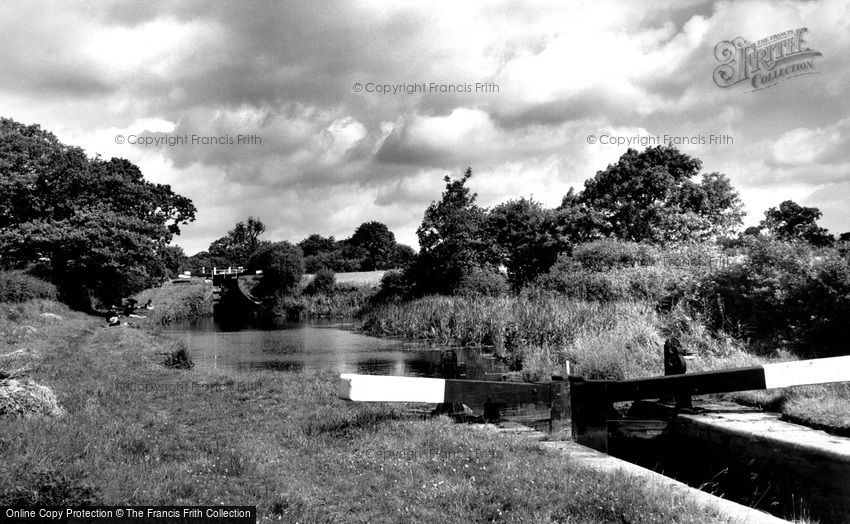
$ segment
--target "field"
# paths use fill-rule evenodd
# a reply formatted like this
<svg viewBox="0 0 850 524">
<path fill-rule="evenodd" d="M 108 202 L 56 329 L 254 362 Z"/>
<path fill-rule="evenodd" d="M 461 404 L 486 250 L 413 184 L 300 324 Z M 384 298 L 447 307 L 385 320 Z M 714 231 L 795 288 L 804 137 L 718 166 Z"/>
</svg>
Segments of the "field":
<svg viewBox="0 0 850 524">
<path fill-rule="evenodd" d="M 382 277 L 388 271 L 380 270 L 374 271 L 335 273 L 336 284 L 344 285 L 370 287 L 375 287 L 379 285 Z M 302 277 L 301 286 L 303 287 L 313 279 L 314 275 L 310 274 L 306 274 Z"/>
</svg>

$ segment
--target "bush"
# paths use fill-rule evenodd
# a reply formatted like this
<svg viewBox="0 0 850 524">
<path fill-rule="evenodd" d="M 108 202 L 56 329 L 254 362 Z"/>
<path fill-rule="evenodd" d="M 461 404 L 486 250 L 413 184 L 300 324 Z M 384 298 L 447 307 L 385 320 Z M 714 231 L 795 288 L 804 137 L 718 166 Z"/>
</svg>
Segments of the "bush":
<svg viewBox="0 0 850 524">
<path fill-rule="evenodd" d="M 549 272 L 536 281 L 537 286 L 583 300 L 610 301 L 638 300 L 651 302 L 666 309 L 682 299 L 691 297 L 696 291 L 697 281 L 693 274 L 683 269 L 657 266 L 642 267 L 614 266 L 604 270 L 594 270 L 566 255 L 562 255 Z M 603 267 L 596 257 L 589 265 L 593 267 Z"/>
<path fill-rule="evenodd" d="M 285 241 L 272 244 L 261 249 L 251 256 L 249 263 L 249 271 L 263 270 L 263 274 L 259 285 L 256 289 L 261 295 L 268 296 L 292 293 L 300 282 L 304 269 L 302 253 L 299 248 Z"/>
<path fill-rule="evenodd" d="M 487 296 L 496 297 L 505 295 L 509 292 L 510 287 L 506 276 L 496 271 L 488 270 L 477 267 L 464 271 L 454 291 L 454 294 L 465 296 Z"/>
<path fill-rule="evenodd" d="M 192 369 L 194 365 L 191 355 L 185 343 L 181 341 L 177 344 L 177 348 L 166 354 L 162 364 L 166 367 L 174 369 L 183 369 L 185 370 Z"/>
<path fill-rule="evenodd" d="M 413 290 L 414 286 L 407 271 L 392 270 L 385 272 L 380 281 L 378 292 L 369 300 L 373 304 L 378 304 L 384 302 L 406 300 L 412 298 L 414 294 Z"/>
<path fill-rule="evenodd" d="M 657 249 L 650 245 L 633 242 L 622 241 L 613 239 L 606 239 L 578 245 L 573 248 L 572 259 L 584 268 L 595 271 L 601 271 L 618 268 L 654 265 L 659 261 L 659 254 Z"/>
<path fill-rule="evenodd" d="M 32 276 L 22 271 L 7 271 L 5 272 L 0 272 L 0 302 L 20 303 L 35 299 L 56 299 L 57 295 L 57 289 L 53 284 Z"/>
<path fill-rule="evenodd" d="M 326 294 L 330 294 L 335 290 L 336 284 L 335 274 L 332 270 L 323 267 L 316 272 L 313 278 L 304 289 L 304 293 L 309 295 Z"/>
<path fill-rule="evenodd" d="M 686 243 L 670 246 L 659 253 L 659 264 L 666 267 L 693 268 L 710 268 L 718 265 L 725 264 L 728 260 L 731 250 L 724 251 L 719 240 L 717 244 L 707 243 Z"/>
<path fill-rule="evenodd" d="M 745 239 L 746 262 L 710 273 L 702 282 L 700 296 L 708 320 L 712 328 L 725 330 L 741 338 L 753 338 L 766 349 L 785 346 L 802 356 L 825 356 L 850 353 L 847 340 L 850 335 L 850 268 L 834 249 L 816 250 L 803 242 L 785 242 L 763 237 Z"/>
<path fill-rule="evenodd" d="M 816 261 L 813 277 L 806 281 L 804 286 L 794 291 L 789 298 L 792 305 L 796 306 L 794 321 L 795 338 L 801 342 L 803 350 L 810 348 L 816 354 L 821 353 L 827 355 L 850 354 L 850 264 L 839 256 L 831 255 Z"/>
<path fill-rule="evenodd" d="M 374 293 L 373 289 L 354 286 L 337 285 L 333 293 L 310 295 L 305 294 L 295 297 L 289 297 L 280 304 L 278 314 L 294 320 L 309 318 L 355 318 L 369 302 Z"/>
</svg>

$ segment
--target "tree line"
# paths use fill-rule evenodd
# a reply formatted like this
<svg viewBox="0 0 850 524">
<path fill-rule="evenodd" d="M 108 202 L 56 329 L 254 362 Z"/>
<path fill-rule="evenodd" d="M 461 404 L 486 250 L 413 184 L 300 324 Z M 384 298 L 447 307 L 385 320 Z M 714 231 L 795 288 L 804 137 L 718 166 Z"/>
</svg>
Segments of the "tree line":
<svg viewBox="0 0 850 524">
<path fill-rule="evenodd" d="M 175 193 L 169 186 L 145 181 L 138 167 L 123 159 L 88 158 L 82 149 L 63 144 L 50 132 L 3 118 L 0 124 L 0 264 L 5 269 L 26 269 L 55 283 L 66 301 L 84 308 L 98 302 L 106 305 L 186 269 L 196 272 L 230 266 L 258 267 L 260 261 L 285 260 L 307 273 L 401 269 L 386 286 L 405 290 L 406 294 L 452 293 L 475 288 L 521 289 L 551 269 L 561 255 L 570 254 L 574 246 L 605 238 L 662 246 L 685 242 L 719 241 L 729 247 L 750 237 L 767 236 L 783 240 L 798 240 L 813 246 L 831 246 L 837 239 L 817 223 L 821 211 L 788 200 L 768 210 L 760 224 L 737 235 L 744 214 L 739 196 L 726 176 L 717 172 L 701 173 L 701 161 L 666 145 L 627 151 L 616 161 L 586 180 L 581 190 L 570 189 L 556 208 L 547 208 L 531 198 L 513 199 L 485 210 L 467 185 L 473 173 L 470 167 L 458 178 L 446 177 L 442 197 L 429 205 L 417 230 L 420 252 L 396 242 L 394 234 L 381 222 L 364 222 L 345 240 L 313 233 L 296 244 L 261 239 L 266 227 L 259 218 L 250 217 L 210 244 L 208 250 L 187 258 L 180 248 L 168 245 L 183 225 L 195 220 L 196 209 L 191 200 Z M 847 232 L 837 240 L 850 240 Z"/>
<path fill-rule="evenodd" d="M 408 287 L 414 294 L 455 293 L 479 286 L 499 288 L 503 268 L 509 285 L 518 291 L 550 270 L 561 255 L 570 254 L 575 246 L 604 239 L 661 246 L 712 241 L 730 248 L 741 244 L 746 237 L 766 236 L 785 241 L 799 240 L 814 246 L 830 246 L 837 240 L 816 222 L 822 215 L 817 208 L 805 207 L 788 200 L 766 211 L 765 218 L 757 225 L 737 234 L 745 214 L 739 196 L 725 175 L 716 172 L 700 173 L 701 161 L 668 146 L 655 146 L 640 152 L 629 148 L 618 160 L 586 181 L 581 191 L 569 190 L 558 207 L 548 208 L 530 198 L 513 199 L 488 210 L 476 204 L 476 195 L 466 186 L 473 173 L 470 167 L 458 180 L 445 176 L 446 185 L 441 199 L 430 204 L 417 231 L 421 251 L 396 284 Z M 847 240 L 850 234 L 844 233 L 838 240 Z"/>
<path fill-rule="evenodd" d="M 325 237 L 320 234 L 311 234 L 294 245 L 288 242 L 274 242 L 259 238 L 266 230 L 266 226 L 259 218 L 249 217 L 244 221 L 240 221 L 224 236 L 212 242 L 207 250 L 186 258 L 180 262 L 181 269 L 188 270 L 193 274 L 209 273 L 213 268 L 242 267 L 254 267 L 252 256 L 276 246 L 280 249 L 290 249 L 297 248 L 301 260 L 300 264 L 305 272 L 315 274 L 323 269 L 338 272 L 385 270 L 407 266 L 415 256 L 415 251 L 409 246 L 397 242 L 394 235 L 385 224 L 377 221 L 367 221 L 358 226 L 349 238 L 337 240 L 332 236 Z"/>
</svg>

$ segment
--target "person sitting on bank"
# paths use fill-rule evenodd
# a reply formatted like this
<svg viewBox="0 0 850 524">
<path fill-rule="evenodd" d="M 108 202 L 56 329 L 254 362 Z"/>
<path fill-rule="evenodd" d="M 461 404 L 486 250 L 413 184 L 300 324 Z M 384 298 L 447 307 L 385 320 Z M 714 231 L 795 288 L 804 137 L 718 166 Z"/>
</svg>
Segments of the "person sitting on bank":
<svg viewBox="0 0 850 524">
<path fill-rule="evenodd" d="M 138 302 L 134 299 L 130 298 L 125 300 L 125 304 L 123 310 L 123 316 L 131 316 L 136 309 L 136 305 Z"/>
<path fill-rule="evenodd" d="M 105 315 L 109 327 L 120 326 L 121 322 L 120 323 L 120 318 L 116 308 L 112 307 Z"/>
</svg>

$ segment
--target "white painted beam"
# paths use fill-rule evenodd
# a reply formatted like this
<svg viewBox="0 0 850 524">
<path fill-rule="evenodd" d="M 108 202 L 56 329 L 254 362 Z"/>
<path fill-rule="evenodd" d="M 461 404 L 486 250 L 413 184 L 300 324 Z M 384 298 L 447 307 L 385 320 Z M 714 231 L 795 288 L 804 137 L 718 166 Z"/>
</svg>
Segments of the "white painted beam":
<svg viewBox="0 0 850 524">
<path fill-rule="evenodd" d="M 838 382 L 850 381 L 850 356 L 835 357 L 768 364 L 763 365 L 765 380 L 765 387 L 768 389 L 802 385 L 822 384 Z"/>
<path fill-rule="evenodd" d="M 410 402 L 433 403 L 443 403 L 445 396 L 445 379 L 396 376 L 341 374 L 338 385 L 337 394 L 340 399 L 355 401 Z"/>
<path fill-rule="evenodd" d="M 837 357 L 769 364 L 745 368 L 621 381 L 609 381 L 608 392 L 614 400 L 632 400 L 640 398 L 650 398 L 658 394 L 671 394 L 680 390 L 697 394 L 706 393 L 779 388 L 784 387 L 850 381 L 850 356 Z M 353 401 L 438 403 L 449 402 L 470 402 L 484 399 L 503 402 L 511 400 L 521 403 L 545 402 L 548 385 L 529 384 L 396 376 L 341 374 L 339 381 L 337 393 L 340 398 Z"/>
</svg>

